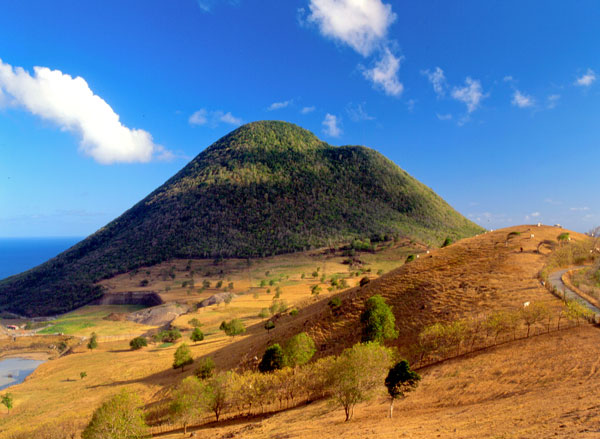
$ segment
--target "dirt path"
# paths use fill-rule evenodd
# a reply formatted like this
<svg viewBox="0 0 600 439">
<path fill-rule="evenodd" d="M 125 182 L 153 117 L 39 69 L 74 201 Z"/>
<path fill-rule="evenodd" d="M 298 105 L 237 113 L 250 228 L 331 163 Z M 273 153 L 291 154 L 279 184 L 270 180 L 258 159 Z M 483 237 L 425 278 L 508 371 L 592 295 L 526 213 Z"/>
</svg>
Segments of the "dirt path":
<svg viewBox="0 0 600 439">
<path fill-rule="evenodd" d="M 561 270 L 554 272 L 549 275 L 548 280 L 551 284 L 553 286 L 557 288 L 557 290 L 563 293 L 565 297 L 571 300 L 575 300 L 590 310 L 595 314 L 600 315 L 600 309 L 578 294 L 574 291 L 567 287 L 563 282 L 562 277 L 566 272 L 579 269 L 586 268 L 585 266 L 580 266 L 578 267 L 573 267 Z"/>
</svg>

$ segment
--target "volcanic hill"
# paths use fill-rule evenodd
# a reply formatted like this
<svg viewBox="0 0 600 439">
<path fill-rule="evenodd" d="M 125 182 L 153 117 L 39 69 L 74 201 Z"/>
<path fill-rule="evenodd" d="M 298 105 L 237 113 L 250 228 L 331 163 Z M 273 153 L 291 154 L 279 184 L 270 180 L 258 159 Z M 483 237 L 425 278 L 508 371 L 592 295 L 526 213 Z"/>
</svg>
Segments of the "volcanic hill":
<svg viewBox="0 0 600 439">
<path fill-rule="evenodd" d="M 439 245 L 446 235 L 458 239 L 479 233 L 483 230 L 462 216 L 431 190 L 374 150 L 361 146 L 334 147 L 318 139 L 314 134 L 293 124 L 275 121 L 261 121 L 242 126 L 211 145 L 168 181 L 119 217 L 78 244 L 36 268 L 0 281 L 0 310 L 33 316 L 64 312 L 85 304 L 101 296 L 104 291 L 96 282 L 123 272 L 177 258 L 251 258 L 299 251 L 358 240 L 380 240 L 400 236 Z"/>
</svg>

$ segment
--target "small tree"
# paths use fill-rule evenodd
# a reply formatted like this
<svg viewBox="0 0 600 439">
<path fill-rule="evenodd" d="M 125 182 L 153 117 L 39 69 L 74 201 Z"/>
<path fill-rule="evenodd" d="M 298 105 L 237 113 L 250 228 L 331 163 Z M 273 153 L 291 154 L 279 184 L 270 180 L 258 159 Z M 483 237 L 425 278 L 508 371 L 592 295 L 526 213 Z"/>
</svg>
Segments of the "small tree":
<svg viewBox="0 0 600 439">
<path fill-rule="evenodd" d="M 220 373 L 207 380 L 203 383 L 202 395 L 204 407 L 215 414 L 216 421 L 218 422 L 221 414 L 232 402 L 232 383 L 231 372 Z"/>
<path fill-rule="evenodd" d="M 202 323 L 197 318 L 193 318 L 188 321 L 188 322 L 192 327 L 196 328 L 202 326 Z"/>
<path fill-rule="evenodd" d="M 346 422 L 352 418 L 354 408 L 356 404 L 371 399 L 376 388 L 382 385 L 390 364 L 391 354 L 390 350 L 376 343 L 370 342 L 355 345 L 351 348 L 344 351 L 335 361 L 329 372 L 332 396 L 344 409 Z"/>
<path fill-rule="evenodd" d="M 173 367 L 175 369 L 180 368 L 183 373 L 185 366 L 193 363 L 193 359 L 189 347 L 184 343 L 178 347 L 174 354 L 174 358 Z"/>
<path fill-rule="evenodd" d="M 11 393 L 6 393 L 0 397 L 0 403 L 6 407 L 7 409 L 7 413 L 10 414 L 10 409 L 13 408 L 13 397 Z"/>
<path fill-rule="evenodd" d="M 291 367 L 301 366 L 309 362 L 316 352 L 314 341 L 305 331 L 294 336 L 288 340 L 284 347 L 285 363 Z"/>
<path fill-rule="evenodd" d="M 122 391 L 111 398 L 100 406 L 94 413 L 90 422 L 81 435 L 82 439 L 140 439 L 148 436 L 148 428 L 144 420 L 144 415 L 140 408 L 141 402 L 136 395 L 124 389 Z"/>
<path fill-rule="evenodd" d="M 195 374 L 199 379 L 204 380 L 212 377 L 214 372 L 215 366 L 214 360 L 210 357 L 206 357 L 199 360 L 198 365 L 195 371 Z"/>
<path fill-rule="evenodd" d="M 202 331 L 201 331 L 199 327 L 195 327 L 190 337 L 191 340 L 196 343 L 201 341 L 204 340 L 204 335 Z"/>
<path fill-rule="evenodd" d="M 283 350 L 279 344 L 274 344 L 267 348 L 258 367 L 260 371 L 264 373 L 269 372 L 283 368 L 285 365 L 285 356 Z"/>
<path fill-rule="evenodd" d="M 97 335 L 93 332 L 90 337 L 90 339 L 87 345 L 87 348 L 91 350 L 98 348 Z"/>
<path fill-rule="evenodd" d="M 82 379 L 83 380 L 86 376 L 87 378 L 87 373 L 85 371 L 81 371 L 83 372 L 80 372 L 80 379 Z"/>
<path fill-rule="evenodd" d="M 362 338 L 363 342 L 374 341 L 380 343 L 387 339 L 392 339 L 399 336 L 395 328 L 395 318 L 391 309 L 386 303 L 384 298 L 380 295 L 374 295 L 367 300 L 366 307 L 361 316 L 361 321 L 363 325 L 363 334 Z"/>
<path fill-rule="evenodd" d="M 268 331 L 266 332 L 270 332 L 270 330 L 275 328 L 275 325 L 273 321 L 271 320 L 269 320 L 265 323 L 264 328 Z"/>
<path fill-rule="evenodd" d="M 409 392 L 413 391 L 418 385 L 418 383 L 421 379 L 420 375 L 412 370 L 411 369 L 409 364 L 406 360 L 402 360 L 390 369 L 385 381 L 386 388 L 390 397 L 390 402 L 389 417 L 392 418 L 393 414 L 393 407 L 395 399 L 403 398 Z"/>
<path fill-rule="evenodd" d="M 147 346 L 147 339 L 142 336 L 141 336 L 133 338 L 130 342 L 130 346 L 131 350 L 138 350 L 142 348 L 143 347 Z"/>
<path fill-rule="evenodd" d="M 174 392 L 172 402 L 170 406 L 170 418 L 174 421 L 179 422 L 183 425 L 184 431 L 184 435 L 187 434 L 187 426 L 199 418 L 201 407 L 202 409 L 202 386 L 197 377 L 189 376 L 182 381 L 177 387 Z"/>
<path fill-rule="evenodd" d="M 530 334 L 530 328 L 537 323 L 544 320 L 548 313 L 548 308 L 544 304 L 538 303 L 533 303 L 528 306 L 522 308 L 521 312 L 521 316 L 524 322 L 527 327 L 527 338 Z"/>
<path fill-rule="evenodd" d="M 246 329 L 243 323 L 240 319 L 233 319 L 229 322 L 223 321 L 219 328 L 225 332 L 225 334 L 233 338 L 237 335 L 245 334 Z"/>
</svg>

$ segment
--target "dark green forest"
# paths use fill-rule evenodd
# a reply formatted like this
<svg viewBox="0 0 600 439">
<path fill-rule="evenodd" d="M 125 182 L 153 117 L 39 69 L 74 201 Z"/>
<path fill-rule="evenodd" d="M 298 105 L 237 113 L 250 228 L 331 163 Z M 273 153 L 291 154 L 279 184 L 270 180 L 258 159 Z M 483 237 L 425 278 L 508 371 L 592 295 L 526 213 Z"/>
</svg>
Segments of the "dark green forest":
<svg viewBox="0 0 600 439">
<path fill-rule="evenodd" d="M 85 304 L 102 295 L 102 290 L 94 283 L 122 272 L 176 258 L 259 257 L 305 250 L 365 239 L 380 240 L 396 237 L 407 237 L 439 246 L 448 235 L 455 240 L 482 232 L 481 228 L 464 218 L 432 191 L 376 151 L 362 146 L 332 147 L 308 131 L 290 123 L 270 121 L 244 125 L 211 145 L 168 181 L 119 217 L 67 251 L 32 270 L 0 281 L 0 309 L 30 316 L 64 312 Z"/>
</svg>

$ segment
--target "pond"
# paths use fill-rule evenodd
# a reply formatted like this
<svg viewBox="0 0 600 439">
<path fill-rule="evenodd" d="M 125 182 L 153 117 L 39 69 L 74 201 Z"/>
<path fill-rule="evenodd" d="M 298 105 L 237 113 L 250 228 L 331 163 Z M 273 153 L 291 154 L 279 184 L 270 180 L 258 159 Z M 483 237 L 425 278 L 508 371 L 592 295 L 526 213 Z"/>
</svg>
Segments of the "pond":
<svg viewBox="0 0 600 439">
<path fill-rule="evenodd" d="M 44 361 L 24 358 L 7 358 L 0 361 L 0 390 L 13 385 L 18 384 L 24 381 L 26 377 L 30 375 L 40 364 L 44 363 Z"/>
</svg>

